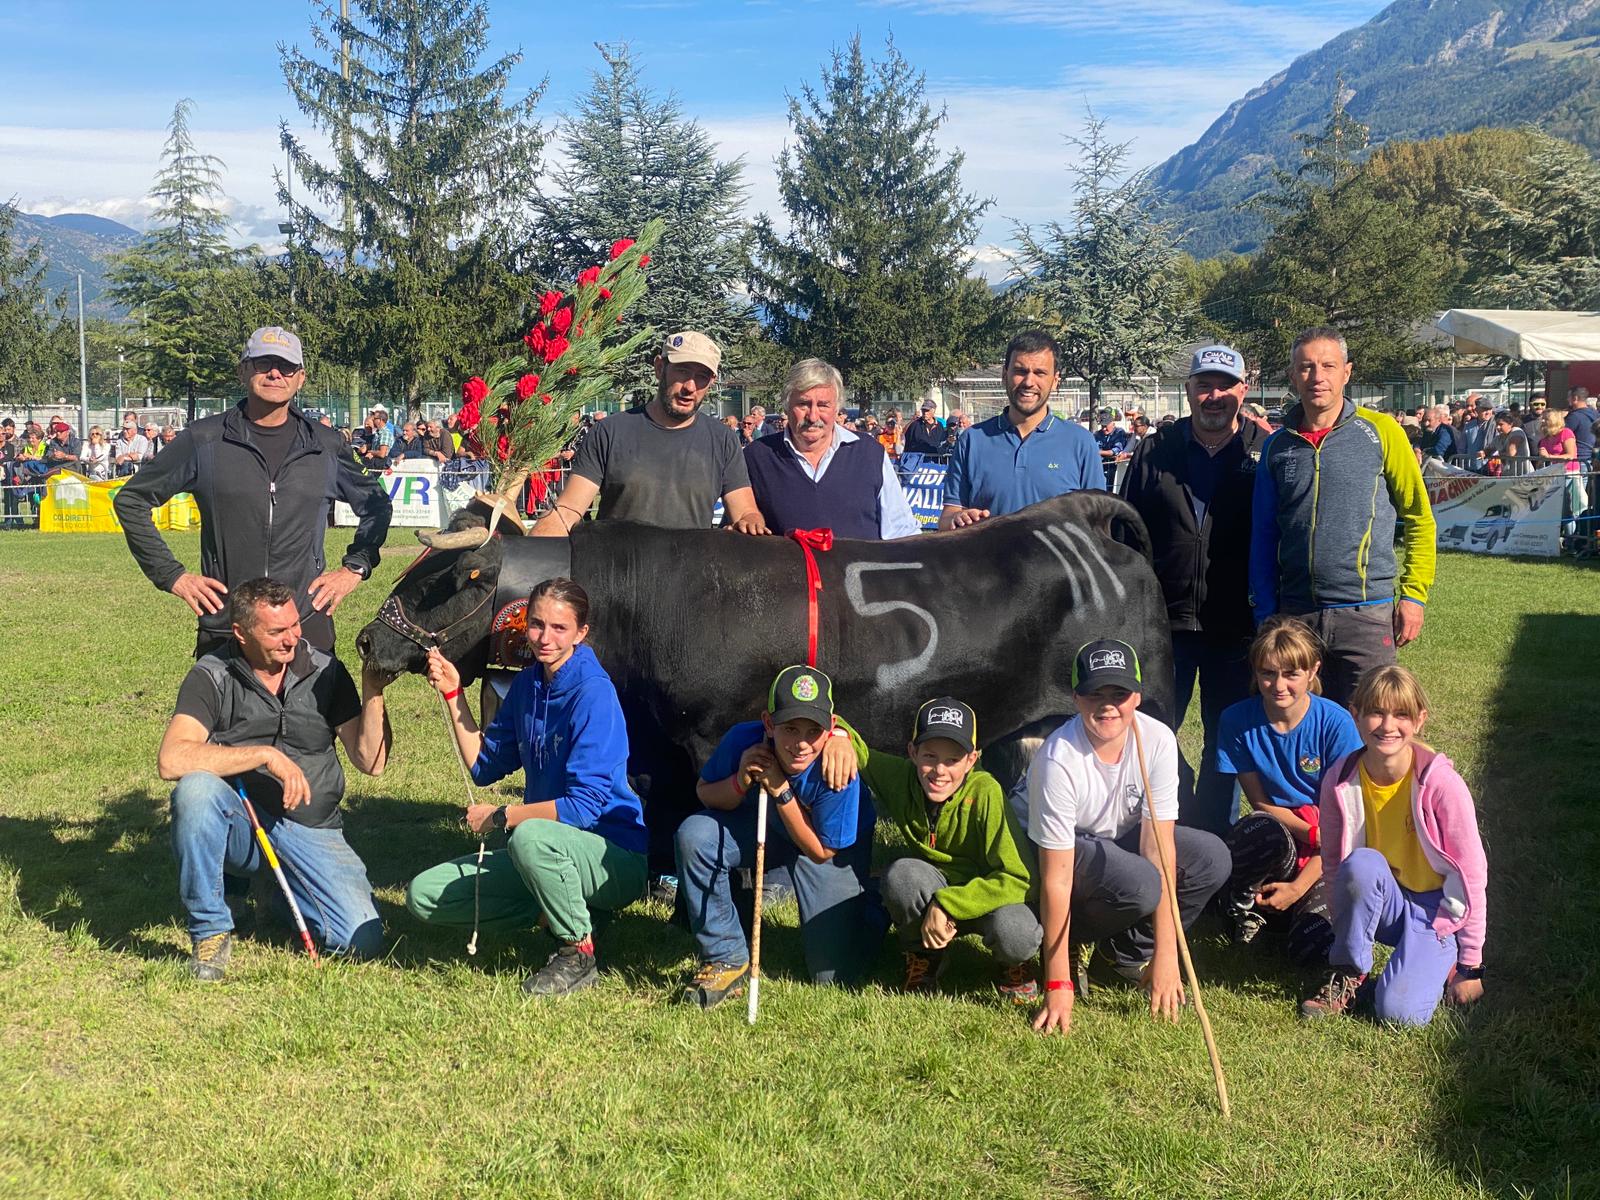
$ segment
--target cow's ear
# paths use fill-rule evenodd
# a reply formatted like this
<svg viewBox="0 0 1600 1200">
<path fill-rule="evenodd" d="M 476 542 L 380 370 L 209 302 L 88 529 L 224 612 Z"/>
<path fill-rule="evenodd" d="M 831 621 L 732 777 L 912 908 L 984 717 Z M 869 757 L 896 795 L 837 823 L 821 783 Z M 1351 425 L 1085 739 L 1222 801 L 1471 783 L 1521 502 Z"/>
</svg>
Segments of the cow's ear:
<svg viewBox="0 0 1600 1200">
<path fill-rule="evenodd" d="M 476 582 L 486 581 L 492 583 L 497 582 L 503 555 L 503 547 L 499 539 L 492 539 L 483 546 L 462 553 L 453 569 L 453 577 L 458 591 Z"/>
</svg>

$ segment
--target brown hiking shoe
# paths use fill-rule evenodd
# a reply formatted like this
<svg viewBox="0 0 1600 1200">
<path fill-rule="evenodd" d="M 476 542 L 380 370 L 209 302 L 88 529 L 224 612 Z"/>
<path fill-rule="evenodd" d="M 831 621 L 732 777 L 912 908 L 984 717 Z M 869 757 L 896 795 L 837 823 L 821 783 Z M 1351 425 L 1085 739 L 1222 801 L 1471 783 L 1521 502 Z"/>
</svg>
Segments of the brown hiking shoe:
<svg viewBox="0 0 1600 1200">
<path fill-rule="evenodd" d="M 1018 1006 L 1025 1006 L 1037 1003 L 1040 993 L 1034 960 L 1002 967 L 995 978 L 995 987 L 1002 1000 Z"/>
<path fill-rule="evenodd" d="M 1336 966 L 1329 969 L 1326 980 L 1315 993 L 1303 1000 L 1299 1007 L 1299 1015 L 1305 1019 L 1316 1019 L 1344 1014 L 1349 1010 L 1361 986 L 1367 980 L 1367 974 L 1350 968 Z"/>
<path fill-rule="evenodd" d="M 744 992 L 749 974 L 749 965 L 717 962 L 709 962 L 701 965 L 686 986 L 681 998 L 683 1003 L 695 1005 L 703 1009 L 710 1009 L 727 999 Z"/>
</svg>

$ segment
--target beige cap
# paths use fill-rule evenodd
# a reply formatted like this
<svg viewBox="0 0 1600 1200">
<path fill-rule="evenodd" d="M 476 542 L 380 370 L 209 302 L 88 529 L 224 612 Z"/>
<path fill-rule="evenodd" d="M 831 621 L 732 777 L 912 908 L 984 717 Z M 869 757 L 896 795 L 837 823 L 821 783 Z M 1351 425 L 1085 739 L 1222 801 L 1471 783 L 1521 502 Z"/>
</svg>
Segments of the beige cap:
<svg viewBox="0 0 1600 1200">
<path fill-rule="evenodd" d="M 692 330 L 669 334 L 664 340 L 661 352 L 668 363 L 693 363 L 708 366 L 714 374 L 719 369 L 721 352 L 716 343 L 704 334 Z"/>
</svg>

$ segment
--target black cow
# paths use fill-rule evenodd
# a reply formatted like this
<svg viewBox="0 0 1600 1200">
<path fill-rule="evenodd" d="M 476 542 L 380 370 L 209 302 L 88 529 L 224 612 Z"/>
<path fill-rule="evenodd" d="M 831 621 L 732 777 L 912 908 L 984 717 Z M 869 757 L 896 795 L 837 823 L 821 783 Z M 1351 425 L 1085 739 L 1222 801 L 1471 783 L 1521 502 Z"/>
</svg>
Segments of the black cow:
<svg viewBox="0 0 1600 1200">
<path fill-rule="evenodd" d="M 1164 720 L 1172 706 L 1172 653 L 1165 601 L 1149 561 L 1149 535 L 1133 508 L 1102 492 L 1077 492 L 962 530 L 893 541 L 844 541 L 816 555 L 821 577 L 817 664 L 834 678 L 836 705 L 871 744 L 898 749 L 920 702 L 938 693 L 959 696 L 979 713 L 981 745 L 1045 730 L 1073 711 L 1069 671 L 1078 646 L 1097 637 L 1119 637 L 1138 648 L 1146 684 L 1144 710 Z M 502 574 L 517 576 L 520 595 L 541 578 L 569 573 L 592 598 L 590 643 L 617 686 L 629 725 L 632 773 L 643 779 L 655 857 L 670 856 L 670 832 L 695 805 L 692 774 L 731 724 L 758 715 L 766 688 L 779 668 L 806 658 L 807 586 L 802 551 L 792 540 L 714 531 L 681 531 L 612 521 L 582 523 L 565 539 L 499 537 L 474 550 L 429 551 L 399 582 L 380 615 L 356 639 L 362 658 L 385 672 L 421 671 L 429 632 L 469 681 L 486 671 L 491 629 L 508 597 L 494 595 Z M 1014 776 L 1018 765 L 993 762 L 989 769 Z M 462 513 L 455 527 L 483 521 Z"/>
</svg>

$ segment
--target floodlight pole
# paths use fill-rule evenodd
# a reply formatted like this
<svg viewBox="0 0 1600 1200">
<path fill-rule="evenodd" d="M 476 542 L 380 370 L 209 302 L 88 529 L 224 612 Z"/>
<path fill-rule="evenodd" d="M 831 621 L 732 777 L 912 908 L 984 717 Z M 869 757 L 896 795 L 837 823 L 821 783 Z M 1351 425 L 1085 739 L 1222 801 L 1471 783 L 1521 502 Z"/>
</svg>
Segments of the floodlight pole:
<svg viewBox="0 0 1600 1200">
<path fill-rule="evenodd" d="M 88 437 L 88 407 L 86 353 L 86 342 L 84 322 L 83 287 L 82 273 L 76 275 L 80 368 L 80 437 L 86 441 Z"/>
</svg>

